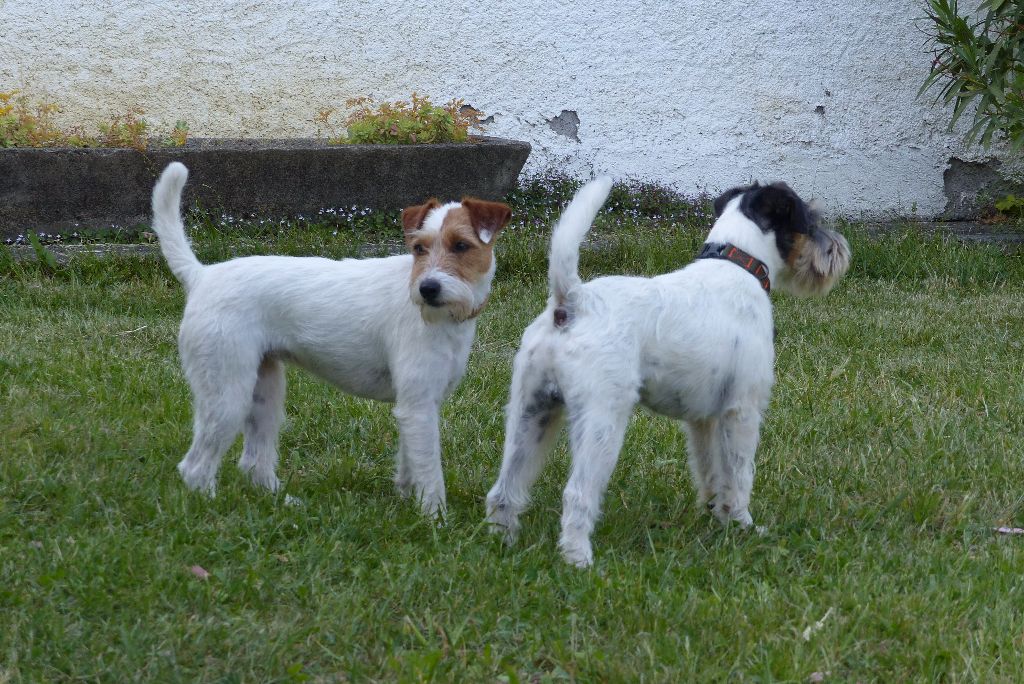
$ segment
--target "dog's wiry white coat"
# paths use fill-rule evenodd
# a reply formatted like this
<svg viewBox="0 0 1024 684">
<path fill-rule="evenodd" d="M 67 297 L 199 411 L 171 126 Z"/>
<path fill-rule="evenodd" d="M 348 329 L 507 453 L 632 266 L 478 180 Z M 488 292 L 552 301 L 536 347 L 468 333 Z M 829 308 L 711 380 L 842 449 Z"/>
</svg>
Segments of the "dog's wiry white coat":
<svg viewBox="0 0 1024 684">
<path fill-rule="evenodd" d="M 528 492 L 567 418 L 573 467 L 564 492 L 560 547 L 566 561 L 582 567 L 592 563 L 591 538 L 602 498 L 620 451 L 628 421 L 637 403 L 683 422 L 688 438 L 689 461 L 701 505 L 709 505 L 718 519 L 751 525 L 749 504 L 760 425 L 773 385 L 774 346 L 771 302 L 757 279 L 735 264 L 715 259 L 698 260 L 679 270 L 652 278 L 610 276 L 582 284 L 576 270 L 580 243 L 609 191 L 610 180 L 600 179 L 584 186 L 564 213 L 552 236 L 550 263 L 550 296 L 547 308 L 526 330 L 514 361 L 501 474 L 487 497 L 488 520 L 511 541 L 516 538 L 519 515 L 529 503 Z M 739 210 L 740 196 L 730 201 L 706 240 L 731 243 L 768 264 L 773 284 L 785 290 L 794 270 L 779 254 L 773 233 L 765 232 Z M 821 228 L 817 239 L 801 243 L 814 254 L 798 263 L 828 263 L 832 269 L 816 274 L 818 292 L 827 291 L 849 266 L 849 249 L 843 237 Z M 804 273 L 800 284 L 805 292 L 815 277 Z"/>
<path fill-rule="evenodd" d="M 278 433 L 284 418 L 285 362 L 295 363 L 353 395 L 393 403 L 399 431 L 396 483 L 402 494 L 415 494 L 426 514 L 444 514 L 445 500 L 439 437 L 439 407 L 464 375 L 477 321 L 462 314 L 479 309 L 486 300 L 495 265 L 477 282 L 467 283 L 433 267 L 427 274 L 441 280 L 442 306 L 426 306 L 417 290 L 422 277 L 411 283 L 412 255 L 341 261 L 312 257 L 254 256 L 208 265 L 200 264 L 187 243 L 179 208 L 188 170 L 174 162 L 163 173 L 153 191 L 154 228 L 169 266 L 187 290 L 187 301 L 179 335 L 180 358 L 194 398 L 194 433 L 192 445 L 177 467 L 188 486 L 214 495 L 216 474 L 224 454 L 240 432 L 245 436 L 240 466 L 256 484 L 275 491 L 281 486 L 276 473 Z M 424 219 L 428 229 L 438 231 L 446 213 L 458 203 L 435 207 Z"/>
</svg>

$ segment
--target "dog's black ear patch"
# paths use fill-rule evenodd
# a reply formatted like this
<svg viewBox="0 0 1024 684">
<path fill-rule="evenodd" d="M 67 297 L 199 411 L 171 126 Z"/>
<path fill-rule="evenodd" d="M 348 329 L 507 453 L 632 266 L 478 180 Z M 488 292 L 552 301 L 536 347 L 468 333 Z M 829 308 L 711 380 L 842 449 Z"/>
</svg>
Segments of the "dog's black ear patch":
<svg viewBox="0 0 1024 684">
<path fill-rule="evenodd" d="M 787 259 L 793 246 L 795 234 L 809 234 L 813 232 L 816 222 L 815 216 L 804 201 L 784 182 L 776 182 L 745 194 L 741 201 L 740 208 L 744 215 L 760 227 L 763 232 L 774 232 L 778 250 L 783 259 Z"/>
<path fill-rule="evenodd" d="M 747 186 L 736 187 L 726 191 L 713 201 L 713 206 L 715 218 L 719 218 L 730 201 L 739 195 L 750 191 L 759 187 L 759 184 L 756 182 L 751 185 Z"/>
<path fill-rule="evenodd" d="M 757 189 L 744 195 L 740 208 L 743 213 L 765 231 L 806 233 L 810 231 L 808 210 L 805 204 L 789 186 L 781 182 L 777 182 Z"/>
</svg>

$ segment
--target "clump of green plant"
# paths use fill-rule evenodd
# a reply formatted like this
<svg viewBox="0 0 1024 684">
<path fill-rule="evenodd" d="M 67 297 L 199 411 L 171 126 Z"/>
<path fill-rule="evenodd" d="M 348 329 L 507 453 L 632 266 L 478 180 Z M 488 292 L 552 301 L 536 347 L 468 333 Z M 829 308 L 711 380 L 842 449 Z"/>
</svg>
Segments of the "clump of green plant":
<svg viewBox="0 0 1024 684">
<path fill-rule="evenodd" d="M 997 132 L 1005 136 L 1015 153 L 1024 149 L 1024 0 L 981 0 L 976 19 L 960 16 L 957 0 L 928 0 L 928 25 L 926 29 L 933 47 L 933 59 L 929 75 L 919 90 L 919 96 L 934 86 L 941 85 L 938 98 L 946 104 L 955 103 L 949 127 L 950 131 L 972 103 L 976 105 L 973 124 L 967 135 L 968 145 L 978 141 L 987 148 Z"/>
<path fill-rule="evenodd" d="M 82 126 L 76 126 L 64 131 L 55 124 L 54 115 L 60 111 L 59 106 L 48 101 L 34 102 L 27 96 L 14 91 L 0 92 L 0 147 L 103 147 L 132 148 L 142 151 L 148 146 L 148 125 L 143 117 L 143 110 L 136 108 L 122 114 L 113 115 L 109 121 L 100 124 L 96 135 L 88 134 Z M 164 144 L 175 146 L 184 145 L 188 134 L 188 125 L 183 121 L 178 121 L 170 135 L 163 139 Z"/>
<path fill-rule="evenodd" d="M 0 92 L 0 147 L 48 147 L 62 144 L 66 136 L 54 123 L 53 116 L 58 110 L 57 106 L 51 103 L 33 103 L 24 95 L 19 96 L 17 91 Z"/>
<path fill-rule="evenodd" d="M 995 208 L 1001 212 L 1009 215 L 1024 216 L 1024 197 L 1017 197 L 1011 193 L 995 203 Z"/>
<path fill-rule="evenodd" d="M 29 230 L 27 233 L 28 240 L 34 251 L 39 262 L 42 267 L 50 272 L 55 271 L 58 266 L 56 258 L 52 252 L 44 246 L 39 238 Z"/>
<path fill-rule="evenodd" d="M 97 146 L 106 147 L 128 147 L 143 150 L 147 147 L 147 123 L 142 117 L 143 111 L 137 108 L 120 115 L 113 116 L 109 122 L 104 122 L 99 125 L 100 134 Z"/>
<path fill-rule="evenodd" d="M 467 142 L 470 129 L 482 129 L 481 112 L 467 105 L 460 99 L 454 99 L 442 106 L 432 104 L 428 96 L 420 96 L 414 92 L 408 101 L 399 101 L 378 103 L 368 96 L 346 100 L 346 106 L 354 110 L 344 119 L 345 133 L 332 135 L 334 131 L 332 119 L 337 110 L 330 108 L 319 111 L 314 118 L 315 123 L 328 131 L 328 143 L 333 144 L 415 144 L 455 142 Z"/>
<path fill-rule="evenodd" d="M 179 147 L 184 146 L 187 141 L 189 133 L 189 127 L 187 122 L 183 120 L 177 120 L 170 134 L 161 141 L 164 146 L 173 147 Z"/>
</svg>

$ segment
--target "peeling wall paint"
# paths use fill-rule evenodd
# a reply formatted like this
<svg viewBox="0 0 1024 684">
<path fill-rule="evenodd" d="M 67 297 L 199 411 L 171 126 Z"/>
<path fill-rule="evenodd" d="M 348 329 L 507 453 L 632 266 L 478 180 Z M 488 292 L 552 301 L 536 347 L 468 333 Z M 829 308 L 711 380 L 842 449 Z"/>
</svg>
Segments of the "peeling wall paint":
<svg viewBox="0 0 1024 684">
<path fill-rule="evenodd" d="M 314 112 L 360 94 L 395 100 L 415 90 L 441 101 L 457 96 L 493 117 L 487 133 L 527 140 L 534 146 L 528 171 L 556 167 L 582 177 L 597 173 L 653 180 L 688 193 L 717 190 L 752 179 L 785 179 L 804 195 L 818 197 L 833 213 L 872 216 L 915 211 L 922 216 L 940 215 L 949 203 L 943 178 L 951 160 L 984 161 L 944 130 L 949 113 L 914 97 L 929 64 L 917 22 L 923 11 L 916 0 L 815 3 L 798 0 L 686 0 L 670 3 L 647 0 L 598 0 L 588 3 L 542 0 L 482 4 L 384 0 L 372 3 L 285 0 L 275 3 L 235 0 L 152 1 L 60 3 L 49 0 L 8 0 L 0 4 L 0 90 L 20 87 L 63 104 L 66 119 L 80 123 L 139 105 L 155 129 L 169 129 L 177 119 L 187 119 L 193 136 L 315 136 Z"/>
<path fill-rule="evenodd" d="M 575 142 L 580 142 L 578 135 L 580 121 L 578 115 L 575 111 L 562 110 L 560 114 L 547 120 L 549 127 L 557 134 L 562 135 Z"/>
</svg>

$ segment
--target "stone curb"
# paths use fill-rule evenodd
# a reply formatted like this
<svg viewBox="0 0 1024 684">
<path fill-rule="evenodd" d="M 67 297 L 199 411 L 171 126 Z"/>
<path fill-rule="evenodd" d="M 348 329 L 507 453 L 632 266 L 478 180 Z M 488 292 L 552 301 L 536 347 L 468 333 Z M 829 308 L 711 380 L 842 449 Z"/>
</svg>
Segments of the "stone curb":
<svg viewBox="0 0 1024 684">
<path fill-rule="evenodd" d="M 380 210 L 399 209 L 433 197 L 455 201 L 466 195 L 489 199 L 502 199 L 513 187 L 531 149 L 529 143 L 482 136 L 461 144 L 402 145 L 328 145 L 318 140 L 233 140 L 197 139 L 180 148 L 152 148 L 142 153 L 134 149 L 0 148 L 0 237 L 12 237 L 27 230 L 50 232 L 104 230 L 149 224 L 150 195 L 157 176 L 170 161 L 180 161 L 190 168 L 190 178 L 184 194 L 185 208 L 276 218 L 313 217 L 322 209 L 359 207 Z"/>
</svg>

